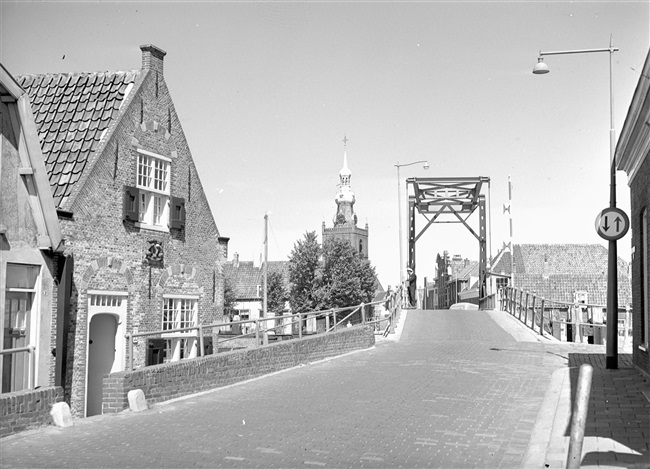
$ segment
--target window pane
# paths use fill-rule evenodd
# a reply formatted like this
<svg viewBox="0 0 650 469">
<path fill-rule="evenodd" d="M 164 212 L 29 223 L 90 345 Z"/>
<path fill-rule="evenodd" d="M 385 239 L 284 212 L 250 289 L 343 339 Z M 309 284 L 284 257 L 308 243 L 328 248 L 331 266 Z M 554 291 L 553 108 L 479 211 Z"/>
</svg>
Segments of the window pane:
<svg viewBox="0 0 650 469">
<path fill-rule="evenodd" d="M 15 264 L 8 263 L 6 269 L 7 276 L 6 283 L 6 288 L 13 288 L 34 289 L 36 284 L 36 280 L 40 272 L 40 267 L 38 266 Z"/>
</svg>

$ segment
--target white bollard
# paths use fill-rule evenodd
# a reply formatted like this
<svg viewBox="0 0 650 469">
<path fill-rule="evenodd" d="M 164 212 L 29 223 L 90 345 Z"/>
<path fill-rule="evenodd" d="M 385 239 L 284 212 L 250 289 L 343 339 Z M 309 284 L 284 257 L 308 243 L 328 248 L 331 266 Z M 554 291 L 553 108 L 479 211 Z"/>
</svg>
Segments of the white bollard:
<svg viewBox="0 0 650 469">
<path fill-rule="evenodd" d="M 56 426 L 63 427 L 68 427 L 73 425 L 73 423 L 70 409 L 67 403 L 63 402 L 58 402 L 53 405 L 50 413 Z"/>
<path fill-rule="evenodd" d="M 127 397 L 128 397 L 129 407 L 131 411 L 136 412 L 142 411 L 148 408 L 145 396 L 141 389 L 135 389 L 128 392 Z"/>
</svg>

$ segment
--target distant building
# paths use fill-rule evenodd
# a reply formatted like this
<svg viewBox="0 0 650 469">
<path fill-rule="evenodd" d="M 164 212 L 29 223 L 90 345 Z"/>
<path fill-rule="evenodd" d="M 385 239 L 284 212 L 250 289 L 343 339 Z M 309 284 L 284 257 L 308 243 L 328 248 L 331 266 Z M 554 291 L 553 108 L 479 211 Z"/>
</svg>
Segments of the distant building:
<svg viewBox="0 0 650 469">
<path fill-rule="evenodd" d="M 223 319 L 233 321 L 235 316 L 242 320 L 255 320 L 262 317 L 263 307 L 263 270 L 261 265 L 257 265 L 252 261 L 240 261 L 239 256 L 236 252 L 232 260 L 224 265 L 224 277 L 233 289 L 236 300 L 228 317 Z M 285 287 L 288 292 L 289 284 L 288 261 L 268 261 L 267 266 L 267 275 L 276 272 L 280 273 L 283 279 Z M 277 315 L 290 310 L 288 301 L 283 311 L 266 311 L 271 315 Z"/>
<path fill-rule="evenodd" d="M 586 292 L 587 304 L 598 305 L 606 305 L 607 277 L 607 249 L 599 244 L 514 244 L 514 287 L 533 293 L 548 300 L 574 304 L 576 292 Z M 618 263 L 619 309 L 624 311 L 631 306 L 631 290 L 628 263 L 619 258 Z M 504 252 L 494 260 L 492 271 L 504 275 L 512 275 L 511 252 Z"/>
<path fill-rule="evenodd" d="M 338 238 L 348 240 L 353 247 L 355 249 L 365 257 L 368 258 L 368 237 L 369 231 L 367 222 L 364 229 L 357 227 L 357 216 L 354 212 L 354 205 L 356 201 L 354 192 L 351 187 L 351 178 L 352 174 L 348 166 L 346 149 L 344 151 L 343 166 L 339 173 L 339 190 L 335 199 L 337 206 L 337 210 L 333 220 L 333 227 L 327 229 L 324 221 L 322 225 L 322 237 L 323 243 L 330 238 Z M 347 142 L 346 138 L 343 142 Z"/>
<path fill-rule="evenodd" d="M 650 137 L 648 123 L 650 119 L 650 53 L 649 51 L 642 71 L 619 138 L 616 150 L 616 159 L 619 170 L 623 170 L 627 173 L 631 199 L 632 265 L 633 325 L 633 363 L 646 373 L 650 375 L 650 215 L 650 159 L 648 155 L 650 150 Z"/>
<path fill-rule="evenodd" d="M 457 254 L 450 258 L 448 252 L 444 251 L 442 255 L 438 254 L 436 258 L 436 275 L 433 282 L 426 282 L 424 294 L 425 309 L 447 309 L 453 304 L 461 302 L 478 304 L 478 261 L 472 261 Z"/>
</svg>

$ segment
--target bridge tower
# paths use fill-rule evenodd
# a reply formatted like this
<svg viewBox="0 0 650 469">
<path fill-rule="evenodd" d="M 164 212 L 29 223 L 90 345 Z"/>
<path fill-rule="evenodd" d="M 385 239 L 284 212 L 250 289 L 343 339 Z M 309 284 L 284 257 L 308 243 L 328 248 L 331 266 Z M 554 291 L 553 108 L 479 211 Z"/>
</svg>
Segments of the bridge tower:
<svg viewBox="0 0 650 469">
<path fill-rule="evenodd" d="M 472 178 L 407 178 L 408 208 L 408 265 L 415 270 L 415 250 L 416 242 L 433 223 L 461 223 L 476 237 L 479 243 L 479 300 L 487 296 L 487 249 L 486 210 L 485 196 L 481 192 L 482 185 L 491 181 L 486 177 L 476 177 Z M 469 225 L 467 219 L 478 209 L 479 222 L 478 233 Z M 420 232 L 416 234 L 416 211 L 426 218 L 427 223 Z"/>
</svg>

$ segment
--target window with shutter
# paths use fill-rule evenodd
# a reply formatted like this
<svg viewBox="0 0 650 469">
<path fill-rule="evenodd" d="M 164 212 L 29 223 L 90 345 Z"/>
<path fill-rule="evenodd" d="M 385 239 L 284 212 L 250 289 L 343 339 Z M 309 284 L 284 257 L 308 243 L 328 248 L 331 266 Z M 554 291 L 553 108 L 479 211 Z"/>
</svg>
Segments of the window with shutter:
<svg viewBox="0 0 650 469">
<path fill-rule="evenodd" d="M 168 231 L 171 224 L 171 217 L 169 208 L 170 202 L 170 181 L 171 159 L 142 149 L 137 148 L 137 187 L 138 193 L 136 198 L 137 202 L 137 226 L 158 231 Z"/>
</svg>

